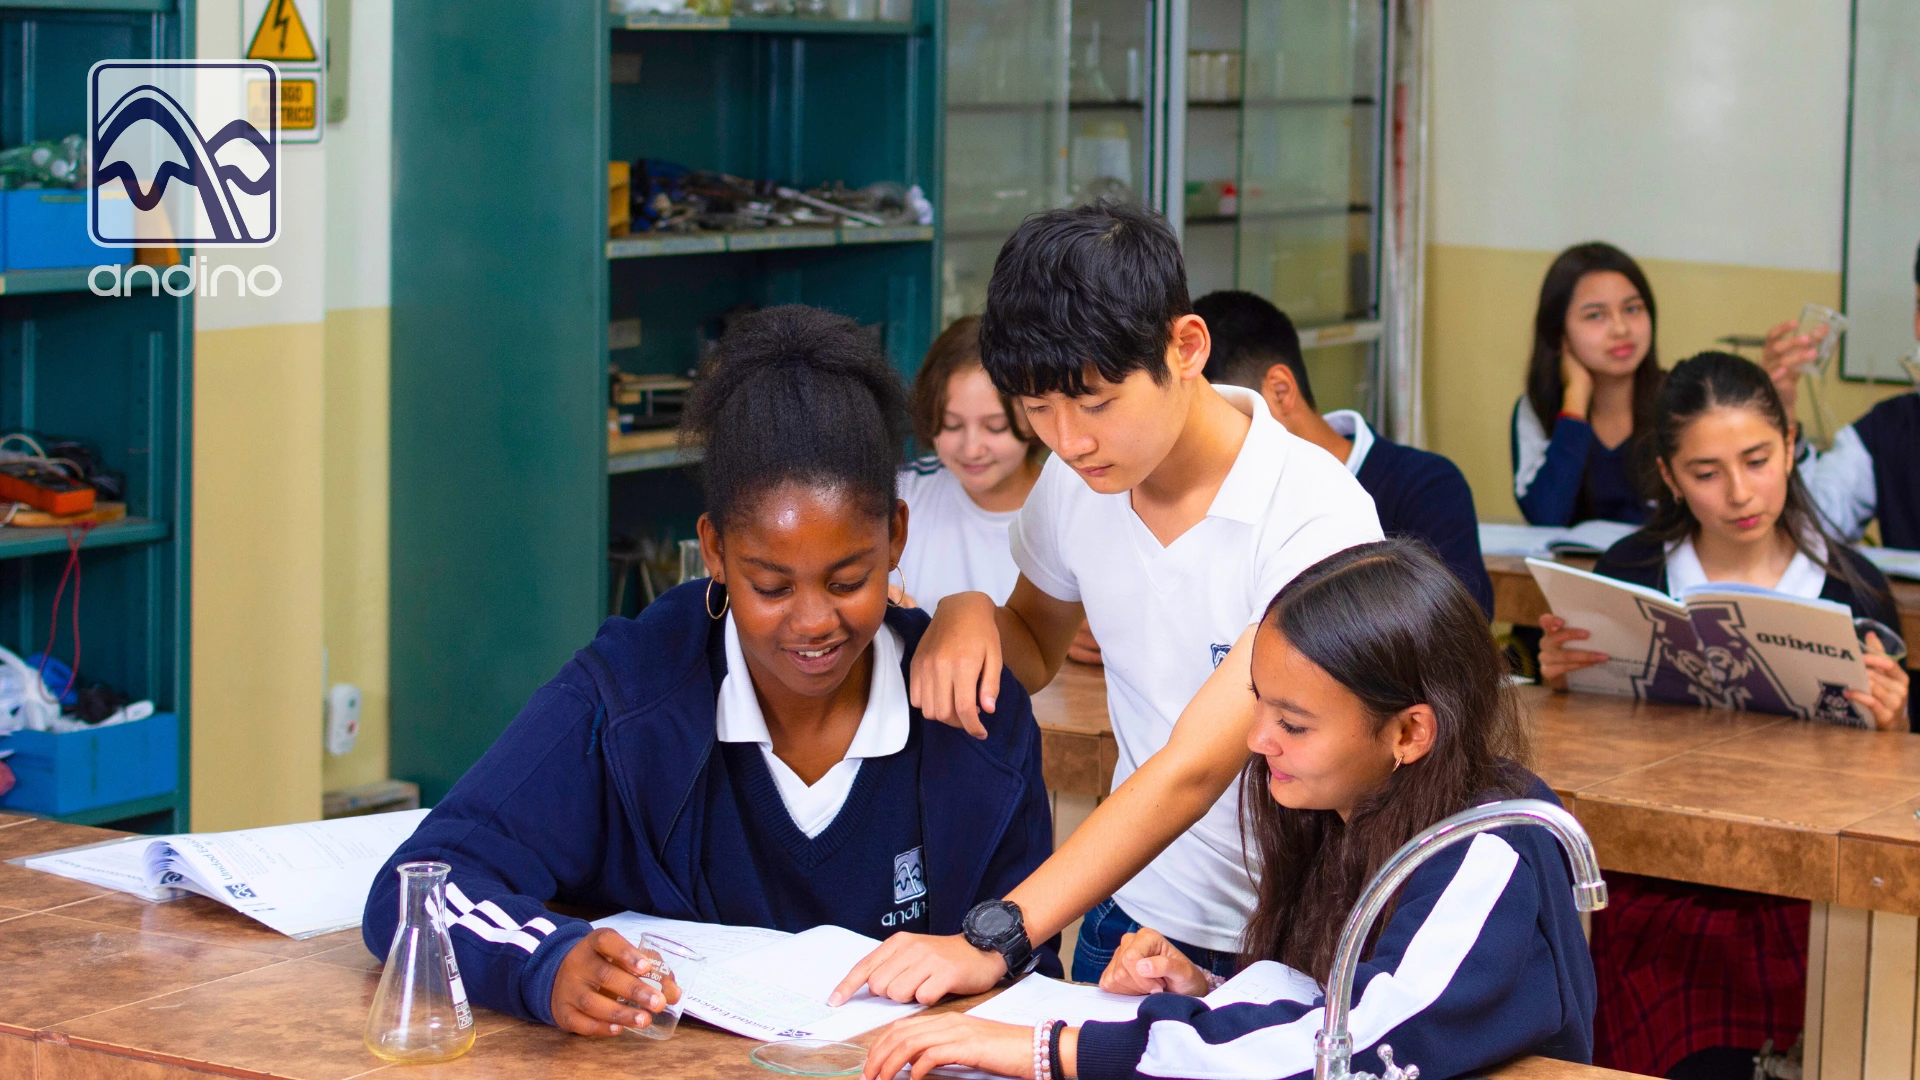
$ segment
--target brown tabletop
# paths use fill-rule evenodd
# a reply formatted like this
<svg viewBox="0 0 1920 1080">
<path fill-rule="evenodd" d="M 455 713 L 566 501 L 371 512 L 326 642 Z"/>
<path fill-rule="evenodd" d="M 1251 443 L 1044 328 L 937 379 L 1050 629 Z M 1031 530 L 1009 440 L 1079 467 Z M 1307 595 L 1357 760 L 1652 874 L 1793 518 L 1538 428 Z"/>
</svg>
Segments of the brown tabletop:
<svg viewBox="0 0 1920 1080">
<path fill-rule="evenodd" d="M 377 983 L 379 964 L 352 930 L 303 941 L 290 940 L 210 900 L 194 897 L 161 904 L 0 863 L 0 1054 L 0 1078 L 11 1080 L 202 1080 L 209 1076 L 297 1080 L 344 1080 L 376 1073 L 399 1080 L 631 1080 L 635 1077 L 769 1080 L 746 1056 L 756 1043 L 689 1020 L 665 1043 L 640 1038 L 586 1039 L 482 1009 L 475 1010 L 480 1034 L 468 1055 L 439 1066 L 394 1066 L 375 1057 L 362 1045 L 362 1031 Z M 0 860 L 114 838 L 119 833 L 0 814 Z M 1527 1058 L 1492 1074 L 1505 1080 L 1603 1080 L 1623 1074 Z M 969 1008 L 979 997 L 937 1005 L 942 1010 Z"/>
<path fill-rule="evenodd" d="M 1769 716 L 1712 711 L 1524 687 L 1519 692 L 1536 731 L 1536 770 L 1588 829 L 1605 868 L 1903 914 L 1920 913 L 1920 736 L 1862 731 Z M 1069 664 L 1059 680 L 1034 697 L 1035 713 L 1042 727 L 1049 789 L 1106 793 L 1113 769 L 1100 669 Z"/>
<path fill-rule="evenodd" d="M 1526 566 L 1524 556 L 1486 555 L 1484 561 L 1493 585 L 1495 598 L 1494 621 L 1537 627 L 1540 616 L 1550 611 L 1544 596 Z M 1901 619 L 1900 632 L 1912 649 L 1920 646 L 1920 614 L 1920 583 L 1896 580 L 1890 582 Z M 1561 560 L 1571 565 L 1590 570 L 1597 559 L 1570 557 Z"/>
</svg>

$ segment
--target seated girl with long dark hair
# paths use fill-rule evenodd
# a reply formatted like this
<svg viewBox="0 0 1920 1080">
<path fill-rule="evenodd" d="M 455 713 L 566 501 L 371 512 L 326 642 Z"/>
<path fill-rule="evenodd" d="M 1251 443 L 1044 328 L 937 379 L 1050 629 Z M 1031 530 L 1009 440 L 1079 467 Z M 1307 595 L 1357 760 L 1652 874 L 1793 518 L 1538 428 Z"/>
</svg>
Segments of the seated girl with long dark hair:
<svg viewBox="0 0 1920 1080">
<path fill-rule="evenodd" d="M 1285 965 L 1297 990 L 1270 1001 L 1209 1006 L 1199 999 L 1216 981 L 1153 929 L 1127 937 L 1102 976 L 1103 989 L 1152 994 L 1129 1023 L 1091 1023 L 1059 1032 L 1059 1080 L 1103 1080 L 1137 1075 L 1275 1080 L 1311 1072 L 1324 1010 L 1321 994 L 1345 918 L 1374 874 L 1404 842 L 1453 813 L 1487 801 L 1517 797 L 1558 801 L 1524 766 L 1528 742 L 1480 608 L 1458 580 L 1424 546 L 1389 540 L 1346 549 L 1313 565 L 1280 590 L 1258 626 L 1251 664 L 1258 722 L 1250 737 L 1241 822 L 1259 878 L 1259 900 L 1243 939 L 1243 962 Z M 1409 878 L 1354 979 L 1351 1026 L 1356 1068 L 1379 1072 L 1378 1043 L 1432 1076 L 1468 1075 L 1523 1053 L 1589 1062 L 1595 985 L 1566 862 L 1553 836 L 1536 827 L 1496 830 L 1440 853 Z M 898 1022 L 878 1040 L 867 1061 L 868 1080 L 955 1062 L 1022 1079 L 1035 1076 L 1034 1029 L 952 1014 Z"/>
<path fill-rule="evenodd" d="M 1738 582 L 1839 603 L 1892 629 L 1900 624 L 1885 578 L 1871 563 L 1824 528 L 1792 464 L 1793 425 L 1765 370 L 1731 354 L 1705 351 L 1674 366 L 1658 397 L 1645 456 L 1658 471 L 1646 486 L 1659 494 L 1656 511 L 1645 527 L 1614 544 L 1600 559 L 1595 572 L 1675 595 L 1696 584 Z M 1803 1028 L 1810 908 L 1806 901 L 1628 875 L 1609 875 L 1613 903 L 1594 916 L 1592 941 L 1602 1006 L 1596 1021 L 1596 1058 L 1605 1066 L 1650 1075 L 1751 1076 L 1754 1053 L 1767 1041 L 1789 1048 Z M 1881 730 L 1908 730 L 1909 677 L 1872 633 L 1866 643 L 1869 690 L 1846 692 L 1858 711 Z M 1588 633 L 1550 615 L 1542 617 L 1541 674 L 1563 689 L 1566 673 L 1607 660 L 1607 656 L 1576 647 Z"/>
<path fill-rule="evenodd" d="M 614 618 L 545 685 L 376 877 L 365 912 L 364 942 L 383 956 L 396 926 L 396 862 L 431 859 L 451 864 L 446 894 L 454 951 L 467 987 L 478 1004 L 581 1034 L 606 1036 L 647 1024 L 662 995 L 640 981 L 652 959 L 613 931 L 546 909 L 550 899 L 574 907 L 796 931 L 830 923 L 881 939 L 899 931 L 953 935 L 973 904 L 1005 895 L 1052 852 L 1052 829 L 1036 727 L 1025 692 L 1008 673 L 984 740 L 925 718 L 909 706 L 906 672 L 929 616 L 889 605 L 887 579 L 906 542 L 908 511 L 895 497 L 895 471 L 905 444 L 904 388 L 879 346 L 849 318 L 792 305 L 741 318 L 722 338 L 716 363 L 694 389 L 682 429 L 703 443 L 706 508 L 697 525 L 709 577 L 670 590 L 633 619 Z M 1050 944 L 1035 949 L 1042 969 L 1060 972 Z"/>
</svg>

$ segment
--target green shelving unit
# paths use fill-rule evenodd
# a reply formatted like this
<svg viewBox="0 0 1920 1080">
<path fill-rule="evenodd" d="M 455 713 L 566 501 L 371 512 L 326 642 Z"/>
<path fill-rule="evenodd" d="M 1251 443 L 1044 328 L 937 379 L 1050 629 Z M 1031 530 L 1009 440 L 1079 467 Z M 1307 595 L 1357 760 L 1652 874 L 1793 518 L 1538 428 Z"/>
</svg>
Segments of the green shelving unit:
<svg viewBox="0 0 1920 1080">
<path fill-rule="evenodd" d="M 609 525 L 688 518 L 698 497 L 686 468 L 696 457 L 672 449 L 608 456 L 606 431 L 608 362 L 634 374 L 683 374 L 697 365 L 716 316 L 742 305 L 817 304 L 874 326 L 902 374 L 911 375 L 937 326 L 940 240 L 936 227 L 774 229 L 712 235 L 607 237 L 606 163 L 644 157 L 806 187 L 825 182 L 917 184 L 941 214 L 943 0 L 920 0 L 911 23 L 609 15 L 603 2 L 413 0 L 395 8 L 391 570 L 392 770 L 435 802 L 496 738 L 536 688 L 591 638 L 607 607 Z M 640 346 L 608 352 L 608 322 L 639 318 Z M 614 84 L 615 54 L 638 79 Z"/>
<path fill-rule="evenodd" d="M 126 474 L 130 518 L 91 529 L 81 542 L 80 673 L 180 716 L 179 780 L 175 792 L 64 815 L 63 820 L 152 831 L 189 828 L 189 548 L 193 318 L 190 297 L 97 297 L 86 288 L 87 267 L 0 272 L 0 433 L 20 431 L 82 440 L 99 450 L 106 468 Z M 192 0 L 0 0 L 0 147 L 85 131 L 86 72 L 97 60 L 139 57 L 181 58 L 193 36 Z M 69 553 L 66 529 L 0 528 L 0 644 L 22 657 L 45 649 L 54 616 L 51 604 Z M 69 599 L 62 599 L 56 656 L 73 659 Z"/>
</svg>

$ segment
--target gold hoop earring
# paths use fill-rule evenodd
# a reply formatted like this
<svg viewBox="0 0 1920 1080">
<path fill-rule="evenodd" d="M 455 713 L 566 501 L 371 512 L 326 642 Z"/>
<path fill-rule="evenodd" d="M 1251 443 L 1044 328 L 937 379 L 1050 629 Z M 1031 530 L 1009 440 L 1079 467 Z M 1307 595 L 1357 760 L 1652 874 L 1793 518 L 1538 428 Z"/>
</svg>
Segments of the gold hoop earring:
<svg viewBox="0 0 1920 1080">
<path fill-rule="evenodd" d="M 723 602 L 719 612 L 714 612 L 711 603 L 711 596 L 715 582 L 711 577 L 706 588 L 704 606 L 711 619 L 717 621 L 725 616 L 730 606 L 730 598 L 723 585 Z"/>
<path fill-rule="evenodd" d="M 904 606 L 899 602 L 895 600 L 892 585 L 892 574 L 896 571 L 900 571 L 900 578 L 899 595 L 904 598 L 907 594 L 904 578 L 904 573 L 897 564 L 889 570 L 887 603 L 889 607 L 898 608 Z"/>
</svg>

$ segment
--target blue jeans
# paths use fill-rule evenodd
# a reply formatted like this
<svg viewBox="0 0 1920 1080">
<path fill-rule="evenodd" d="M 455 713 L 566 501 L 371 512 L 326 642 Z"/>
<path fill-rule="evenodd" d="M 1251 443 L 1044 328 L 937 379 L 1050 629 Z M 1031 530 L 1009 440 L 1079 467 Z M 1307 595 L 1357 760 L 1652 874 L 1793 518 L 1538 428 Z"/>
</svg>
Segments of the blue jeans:
<svg viewBox="0 0 1920 1080">
<path fill-rule="evenodd" d="M 1120 945 L 1123 935 L 1141 930 L 1141 924 L 1134 920 L 1110 897 L 1087 913 L 1082 922 L 1074 953 L 1072 976 L 1074 982 L 1096 983 Z M 1239 968 L 1239 958 L 1236 952 L 1203 948 L 1168 938 L 1171 944 L 1198 966 L 1221 977 L 1231 977 Z"/>
</svg>

